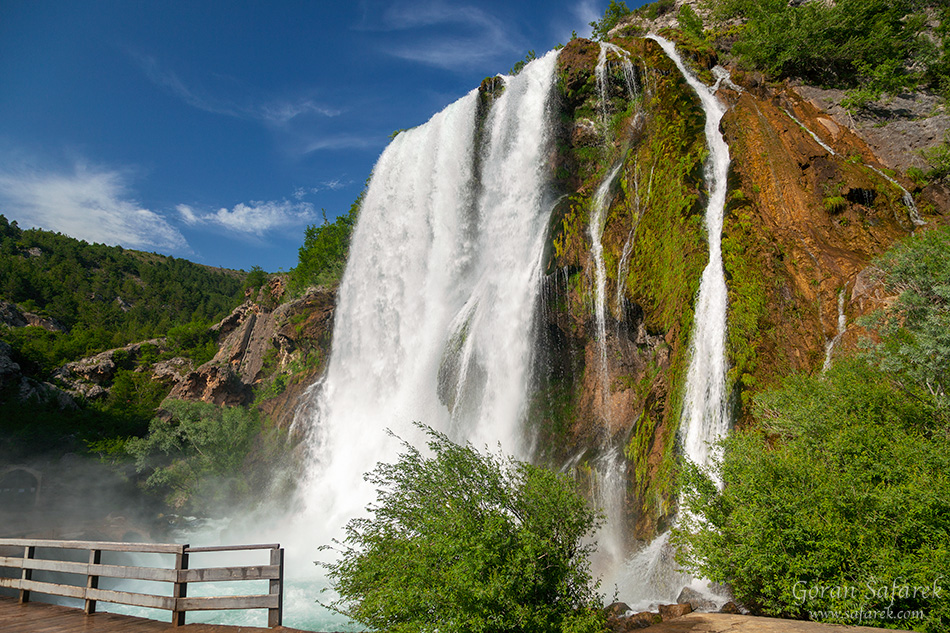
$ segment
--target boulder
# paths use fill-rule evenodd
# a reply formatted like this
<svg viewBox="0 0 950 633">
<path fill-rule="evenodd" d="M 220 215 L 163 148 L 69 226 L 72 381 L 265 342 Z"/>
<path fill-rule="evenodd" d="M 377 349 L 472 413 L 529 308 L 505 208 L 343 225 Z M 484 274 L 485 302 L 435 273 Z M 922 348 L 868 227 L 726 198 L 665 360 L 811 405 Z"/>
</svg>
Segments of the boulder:
<svg viewBox="0 0 950 633">
<path fill-rule="evenodd" d="M 228 366 L 207 363 L 194 371 L 190 372 L 178 381 L 169 394 L 167 398 L 208 402 L 219 406 L 224 405 L 228 406 L 243 405 L 250 403 L 253 398 L 253 393 L 250 385 L 244 384 L 236 373 Z"/>
<path fill-rule="evenodd" d="M 91 399 L 106 397 L 119 369 L 131 369 L 145 346 L 164 347 L 165 339 L 152 339 L 119 348 L 108 350 L 97 355 L 69 363 L 53 372 L 53 378 L 65 386 L 67 391 L 73 395 Z"/>
<path fill-rule="evenodd" d="M 734 602 L 730 601 L 722 606 L 719 610 L 720 613 L 733 614 L 740 614 L 741 612 L 738 606 Z"/>
<path fill-rule="evenodd" d="M 717 606 L 716 602 L 699 592 L 689 587 L 685 587 L 681 592 L 677 598 L 677 604 L 689 604 L 693 611 L 700 611 L 711 612 L 716 610 Z"/>
<path fill-rule="evenodd" d="M 12 327 L 25 327 L 28 323 L 22 312 L 14 304 L 4 301 L 0 301 L 0 323 Z"/>
<path fill-rule="evenodd" d="M 665 621 L 681 617 L 690 613 L 693 611 L 691 605 L 687 603 L 681 604 L 659 605 L 659 614 L 662 618 Z"/>
<path fill-rule="evenodd" d="M 0 389 L 3 389 L 6 385 L 15 383 L 19 381 L 21 373 L 21 367 L 12 358 L 12 347 L 4 341 L 0 340 Z"/>
<path fill-rule="evenodd" d="M 633 613 L 626 615 L 631 611 L 626 603 L 618 602 L 607 607 L 607 626 L 611 633 L 625 633 L 646 628 L 663 621 L 659 613 L 647 612 Z"/>
<path fill-rule="evenodd" d="M 662 622 L 662 618 L 659 613 L 646 611 L 633 614 L 627 617 L 628 625 L 628 631 L 631 630 L 642 629 Z"/>
</svg>

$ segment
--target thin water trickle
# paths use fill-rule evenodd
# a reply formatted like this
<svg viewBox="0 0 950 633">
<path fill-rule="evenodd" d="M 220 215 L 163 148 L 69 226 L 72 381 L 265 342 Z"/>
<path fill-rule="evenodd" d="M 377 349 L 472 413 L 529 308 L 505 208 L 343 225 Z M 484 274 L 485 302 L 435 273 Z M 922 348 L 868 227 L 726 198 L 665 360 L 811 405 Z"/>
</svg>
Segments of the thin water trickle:
<svg viewBox="0 0 950 633">
<path fill-rule="evenodd" d="M 838 295 L 837 304 L 837 311 L 838 311 L 836 332 L 835 336 L 826 341 L 825 349 L 826 353 L 822 369 L 822 373 L 826 372 L 830 369 L 832 362 L 832 355 L 834 349 L 846 332 L 847 326 L 847 322 L 845 310 L 845 295 L 846 291 L 843 287 Z"/>
<path fill-rule="evenodd" d="M 908 210 L 908 216 L 911 223 L 915 228 L 928 224 L 921 216 L 912 195 L 909 191 L 893 178 L 874 166 L 868 165 L 868 167 L 902 191 L 902 202 Z M 828 145 L 813 131 L 806 126 L 787 109 L 783 109 L 786 115 L 790 117 L 793 121 L 809 134 L 814 140 L 832 156 L 837 156 L 836 152 Z"/>
</svg>

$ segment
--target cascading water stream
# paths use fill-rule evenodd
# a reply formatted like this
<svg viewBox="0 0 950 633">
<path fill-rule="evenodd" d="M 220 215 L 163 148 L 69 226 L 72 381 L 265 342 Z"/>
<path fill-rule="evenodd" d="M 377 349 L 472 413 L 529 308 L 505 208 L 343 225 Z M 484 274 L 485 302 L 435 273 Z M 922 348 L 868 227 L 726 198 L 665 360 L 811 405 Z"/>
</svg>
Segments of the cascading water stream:
<svg viewBox="0 0 950 633">
<path fill-rule="evenodd" d="M 594 305 L 596 329 L 596 339 L 599 348 L 601 395 L 605 420 L 609 424 L 609 394 L 606 339 L 606 314 L 607 310 L 606 283 L 606 269 L 603 257 L 603 248 L 602 241 L 611 188 L 623 165 L 623 160 L 619 160 L 611 169 L 598 188 L 592 200 L 589 227 L 589 236 L 591 240 L 591 251 L 594 264 Z M 608 52 L 612 52 L 619 58 L 630 102 L 638 104 L 639 91 L 637 87 L 636 76 L 627 52 L 612 44 L 601 42 L 598 61 L 595 71 L 606 148 L 609 149 L 612 143 L 608 118 L 609 92 L 609 72 Z"/>
<path fill-rule="evenodd" d="M 610 442 L 611 413 L 606 333 L 607 293 L 607 279 L 602 240 L 609 206 L 611 189 L 625 162 L 621 158 L 609 171 L 592 197 L 588 230 L 591 243 L 591 254 L 594 264 L 594 294 L 595 339 L 598 348 L 600 397 L 602 404 L 604 432 L 602 439 L 601 454 L 593 465 L 596 476 L 592 493 L 608 520 L 597 535 L 598 549 L 592 565 L 597 572 L 609 569 L 625 556 L 623 529 L 624 501 L 626 487 L 625 464 L 621 450 Z M 609 118 L 610 84 L 608 51 L 619 58 L 629 99 L 639 107 L 636 77 L 628 54 L 614 45 L 602 42 L 595 72 L 600 104 L 605 150 L 609 151 L 613 144 Z"/>
<path fill-rule="evenodd" d="M 612 186 L 623 165 L 622 160 L 614 166 L 598 188 L 592 201 L 589 228 L 589 234 L 591 241 L 591 250 L 595 268 L 594 302 L 596 329 L 596 339 L 599 348 L 601 395 L 603 400 L 605 421 L 609 422 L 609 394 L 606 337 L 606 269 L 604 261 L 602 240 L 605 221 L 605 215 L 609 201 L 608 197 Z"/>
<path fill-rule="evenodd" d="M 709 196 L 705 218 L 709 251 L 708 263 L 703 272 L 696 301 L 689 367 L 687 373 L 682 417 L 680 423 L 684 454 L 689 460 L 701 466 L 708 466 L 714 458 L 714 443 L 728 432 L 729 422 L 727 413 L 725 392 L 727 364 L 725 348 L 727 295 L 721 249 L 721 237 L 730 159 L 728 147 L 718 127 L 725 110 L 712 89 L 703 84 L 686 67 L 672 42 L 655 35 L 650 35 L 674 63 L 699 98 L 706 116 L 705 135 L 710 152 L 705 173 Z M 691 579 L 676 569 L 666 532 L 631 558 L 617 584 L 623 599 L 635 609 L 651 608 L 660 602 L 674 601 L 682 587 L 691 583 L 699 590 L 705 590 L 705 583 Z"/>
<path fill-rule="evenodd" d="M 928 224 L 922 218 L 911 194 L 899 183 L 893 178 L 878 168 L 868 165 L 868 167 L 884 178 L 896 187 L 902 191 L 902 202 L 908 210 L 908 216 L 913 226 L 918 227 Z"/>
<path fill-rule="evenodd" d="M 729 422 L 727 412 L 725 391 L 727 364 L 725 347 L 727 300 L 727 291 L 722 260 L 721 239 L 727 188 L 727 178 L 730 161 L 729 149 L 719 129 L 725 109 L 713 91 L 699 80 L 686 68 L 673 43 L 658 36 L 650 35 L 661 46 L 699 97 L 706 115 L 705 134 L 710 153 L 706 166 L 706 178 L 709 195 L 705 218 L 709 251 L 708 263 L 703 272 L 696 302 L 691 348 L 691 357 L 687 377 L 681 428 L 685 428 L 684 452 L 691 461 L 702 466 L 710 465 L 712 446 L 728 432 Z"/>
</svg>

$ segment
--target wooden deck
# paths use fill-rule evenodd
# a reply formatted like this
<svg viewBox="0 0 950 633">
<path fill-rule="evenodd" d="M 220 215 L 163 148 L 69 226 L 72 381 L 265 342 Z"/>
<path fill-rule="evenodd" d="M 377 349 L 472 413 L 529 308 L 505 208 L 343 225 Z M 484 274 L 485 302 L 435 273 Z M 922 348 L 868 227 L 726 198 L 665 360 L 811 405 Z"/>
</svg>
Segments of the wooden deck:
<svg viewBox="0 0 950 633">
<path fill-rule="evenodd" d="M 36 602 L 21 604 L 14 598 L 0 597 L 0 632 L 5 633 L 270 633 L 276 632 L 289 633 L 302 633 L 295 629 L 283 627 L 269 628 L 199 624 L 190 624 L 174 627 L 171 623 L 103 612 L 87 615 L 81 609 Z"/>
</svg>

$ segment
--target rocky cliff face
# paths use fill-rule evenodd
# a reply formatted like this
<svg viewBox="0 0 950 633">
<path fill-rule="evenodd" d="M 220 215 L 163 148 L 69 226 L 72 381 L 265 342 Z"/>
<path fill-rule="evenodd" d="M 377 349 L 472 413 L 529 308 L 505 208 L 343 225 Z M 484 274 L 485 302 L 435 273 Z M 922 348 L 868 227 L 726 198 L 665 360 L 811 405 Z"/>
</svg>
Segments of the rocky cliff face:
<svg viewBox="0 0 950 633">
<path fill-rule="evenodd" d="M 108 399 L 120 371 L 145 373 L 151 381 L 161 383 L 168 398 L 201 401 L 223 406 L 257 406 L 277 428 L 287 428 L 292 423 L 300 396 L 317 378 L 328 356 L 335 295 L 334 289 L 312 288 L 300 297 L 283 302 L 284 284 L 278 276 L 256 296 L 250 297 L 211 329 L 217 337 L 217 352 L 211 360 L 197 367 L 189 357 L 169 357 L 169 345 L 165 338 L 152 339 L 105 351 L 59 367 L 47 383 L 23 374 L 8 344 L 0 340 L 0 392 L 11 394 L 23 402 L 33 399 L 62 408 L 77 409 L 77 402 L 90 402 Z M 33 325 L 56 328 L 57 324 L 39 320 L 8 303 L 0 303 L 0 317 L 9 328 Z"/>
<path fill-rule="evenodd" d="M 575 39 L 560 53 L 560 99 L 564 124 L 558 144 L 557 168 L 566 198 L 556 213 L 541 317 L 539 387 L 531 416 L 541 453 L 558 466 L 571 463 L 582 477 L 601 454 L 613 450 L 624 454 L 627 472 L 626 513 L 635 538 L 650 538 L 672 513 L 672 476 L 695 293 L 706 255 L 702 213 L 705 206 L 703 113 L 684 79 L 653 41 L 619 37 L 611 40 L 631 54 L 642 90 L 639 103 L 630 104 L 617 75 L 605 105 L 600 105 L 594 74 L 599 45 Z M 721 124 L 732 158 L 722 247 L 729 294 L 728 328 L 729 382 L 734 423 L 745 424 L 750 395 L 794 371 L 820 371 L 828 358 L 857 343 L 856 319 L 886 302 L 869 263 L 897 239 L 947 221 L 946 192 L 938 185 L 919 189 L 901 173 L 920 159 L 915 149 L 940 141 L 950 122 L 940 109 L 921 119 L 912 111 L 893 110 L 887 126 L 850 125 L 827 92 L 800 85 L 767 85 L 758 77 L 737 72 L 717 92 L 729 109 Z M 594 333 L 594 262 L 588 228 L 593 193 L 617 160 L 623 162 L 618 182 L 610 193 L 602 240 L 607 277 L 606 390 L 599 369 L 601 352 Z M 696 72 L 712 85 L 717 58 L 708 52 L 691 60 Z M 597 123 L 601 107 L 606 109 L 607 126 Z M 901 187 L 911 191 L 914 209 Z"/>
<path fill-rule="evenodd" d="M 267 416 L 280 428 L 286 428 L 292 421 L 298 398 L 320 373 L 328 356 L 335 295 L 332 289 L 312 288 L 299 298 L 274 306 L 283 296 L 283 284 L 273 283 L 255 301 L 247 300 L 213 328 L 218 333 L 218 350 L 212 360 L 180 376 L 169 394 L 169 398 L 204 401 L 219 405 L 250 405 L 256 401 Z"/>
</svg>

